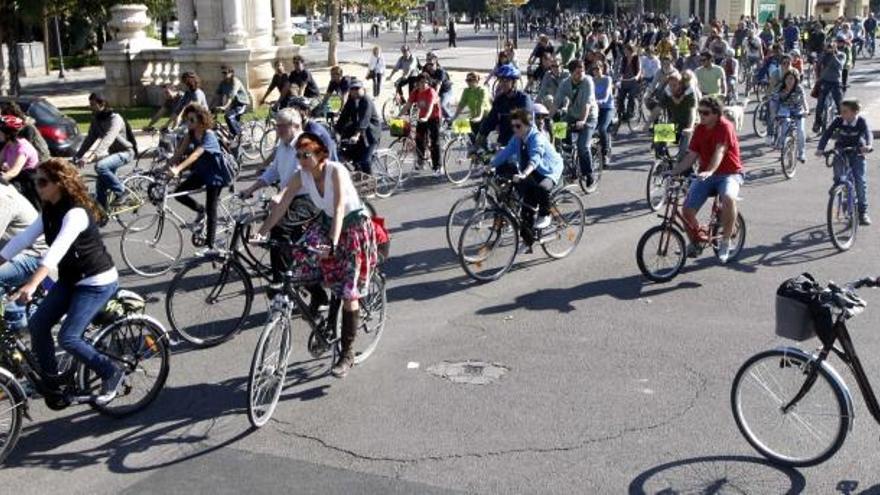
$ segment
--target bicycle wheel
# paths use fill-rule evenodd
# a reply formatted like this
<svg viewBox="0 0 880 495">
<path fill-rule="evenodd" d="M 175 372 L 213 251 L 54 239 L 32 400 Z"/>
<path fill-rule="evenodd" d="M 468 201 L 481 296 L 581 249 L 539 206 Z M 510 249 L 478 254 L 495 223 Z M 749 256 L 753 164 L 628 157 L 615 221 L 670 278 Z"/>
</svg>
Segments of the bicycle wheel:
<svg viewBox="0 0 880 495">
<path fill-rule="evenodd" d="M 649 208 L 655 212 L 659 211 L 665 204 L 667 191 L 669 180 L 664 174 L 672 170 L 673 164 L 671 161 L 660 159 L 654 162 L 649 172 L 646 183 L 646 196 Z"/>
<path fill-rule="evenodd" d="M 277 144 L 277 132 L 274 127 L 265 131 L 260 141 L 260 155 L 263 160 L 267 160 L 273 152 Z"/>
<path fill-rule="evenodd" d="M 518 225 L 512 216 L 504 210 L 498 209 L 492 209 L 478 212 L 468 220 L 461 232 L 458 251 L 460 263 L 467 275 L 476 280 L 485 282 L 496 280 L 509 270 L 515 259 L 520 243 Z"/>
<path fill-rule="evenodd" d="M 402 107 L 396 99 L 397 98 L 392 97 L 391 99 L 386 100 L 382 107 L 382 114 L 383 122 L 386 126 L 390 126 L 390 121 L 398 116 Z"/>
<path fill-rule="evenodd" d="M 243 124 L 239 139 L 240 153 L 243 158 L 249 161 L 253 161 L 258 160 L 261 156 L 261 141 L 265 131 L 262 123 L 256 120 L 252 120 Z"/>
<path fill-rule="evenodd" d="M 355 364 L 360 364 L 370 357 L 375 350 L 383 333 L 386 319 L 386 308 L 387 304 L 386 283 L 384 276 L 377 267 L 371 274 L 367 296 L 359 300 L 361 322 L 354 342 Z"/>
<path fill-rule="evenodd" d="M 814 365 L 810 356 L 788 350 L 776 349 L 757 354 L 745 362 L 736 374 L 731 391 L 731 405 L 738 428 L 749 443 L 766 458 L 783 465 L 802 467 L 816 465 L 830 458 L 843 444 L 851 421 L 846 393 L 825 367 L 820 367 L 815 382 L 804 397 L 786 413 L 782 409 L 800 391 Z"/>
<path fill-rule="evenodd" d="M 469 147 L 468 137 L 457 137 L 447 143 L 443 151 L 443 162 L 447 179 L 452 183 L 457 185 L 462 184 L 470 178 L 472 171 L 472 161 L 468 153 Z"/>
<path fill-rule="evenodd" d="M 454 254 L 458 256 L 458 246 L 462 230 L 470 218 L 479 210 L 485 208 L 485 204 L 480 205 L 479 196 L 480 192 L 476 191 L 460 198 L 454 202 L 447 216 L 446 227 L 446 234 L 447 244 Z"/>
<path fill-rule="evenodd" d="M 124 262 L 133 272 L 144 277 L 155 277 L 166 273 L 174 267 L 181 258 L 183 250 L 183 235 L 181 229 L 176 222 L 168 219 L 161 213 L 152 213 L 147 215 L 142 215 L 130 223 L 123 233 L 120 239 L 120 248 Z"/>
<path fill-rule="evenodd" d="M 729 261 L 735 260 L 739 255 L 743 249 L 747 233 L 745 221 L 741 214 L 738 212 L 734 231 L 730 239 L 731 247 L 729 255 Z M 722 227 L 720 223 L 720 219 L 717 218 L 711 230 L 712 240 L 712 247 L 717 257 L 719 249 L 718 243 L 722 232 Z"/>
<path fill-rule="evenodd" d="M 218 256 L 194 260 L 177 273 L 170 283 L 166 295 L 166 314 L 171 327 L 185 340 L 196 347 L 203 348 L 219 344 L 229 339 L 241 329 L 250 313 L 254 295 L 253 285 L 247 272 L 237 261 L 224 259 Z"/>
<path fill-rule="evenodd" d="M 753 113 L 753 117 L 752 122 L 755 135 L 760 138 L 766 137 L 768 130 L 768 126 L 767 122 L 769 111 L 768 101 L 764 101 L 758 105 Z"/>
<path fill-rule="evenodd" d="M 791 133 L 788 133 L 784 139 L 783 146 L 781 152 L 781 159 L 782 171 L 787 180 L 795 177 L 797 165 L 798 164 L 796 154 L 796 141 L 794 137 Z"/>
<path fill-rule="evenodd" d="M 840 251 L 846 251 L 852 247 L 856 239 L 859 221 L 853 189 L 846 183 L 841 183 L 832 187 L 827 206 L 827 229 L 833 245 Z"/>
<path fill-rule="evenodd" d="M 401 137 L 392 142 L 389 148 L 389 152 L 394 155 L 399 159 L 401 166 L 401 184 L 407 181 L 415 172 L 417 164 L 417 152 L 415 140 L 409 137 Z"/>
<path fill-rule="evenodd" d="M 102 414 L 118 418 L 139 412 L 148 406 L 157 396 L 165 384 L 169 372 L 170 358 L 167 335 L 158 323 L 146 316 L 136 315 L 121 319 L 101 329 L 93 340 L 94 347 L 101 353 L 109 356 L 116 365 L 123 367 L 125 374 L 124 380 L 116 398 L 110 403 L 103 405 L 90 403 L 91 407 Z M 77 382 L 80 390 L 97 395 L 102 380 L 84 364 L 80 364 L 77 374 Z"/>
<path fill-rule="evenodd" d="M 396 191 L 402 180 L 402 166 L 399 158 L 389 152 L 381 157 L 374 155 L 371 160 L 372 174 L 376 180 L 376 195 L 381 198 L 385 198 L 389 197 Z"/>
<path fill-rule="evenodd" d="M 160 164 L 161 156 L 161 151 L 159 147 L 153 146 L 139 153 L 136 159 L 134 168 L 135 172 L 144 173 L 153 170 L 156 166 Z"/>
<path fill-rule="evenodd" d="M 569 255 L 577 246 L 582 238 L 586 221 L 583 203 L 579 197 L 568 189 L 561 189 L 553 195 L 551 203 L 551 216 L 552 222 L 551 226 L 541 232 L 541 248 L 551 258 L 560 259 Z"/>
<path fill-rule="evenodd" d="M 251 424 L 258 429 L 268 422 L 277 406 L 285 382 L 287 371 L 287 366 L 291 348 L 291 333 L 289 319 L 277 313 L 266 325 L 263 330 L 253 355 L 248 383 L 248 418 Z"/>
<path fill-rule="evenodd" d="M 127 200 L 125 204 L 117 207 L 111 208 L 108 215 L 116 220 L 119 225 L 125 229 L 145 211 L 151 203 L 148 194 L 148 188 L 154 181 L 152 177 L 141 175 L 133 175 L 122 180 L 122 184 L 127 196 Z"/>
<path fill-rule="evenodd" d="M 263 275 L 268 275 L 271 271 L 270 254 L 269 250 L 262 245 L 254 244 L 248 242 L 244 242 L 240 245 L 246 253 L 256 265 L 257 270 Z M 253 237 L 253 233 L 257 230 L 269 213 L 264 210 L 252 218 L 251 222 L 244 226 L 242 233 L 242 239 L 249 239 Z"/>
<path fill-rule="evenodd" d="M 20 435 L 22 424 L 24 403 L 28 399 L 20 396 L 17 385 L 13 376 L 0 373 L 0 463 L 3 463 L 8 455 L 14 449 Z"/>
<path fill-rule="evenodd" d="M 640 239 L 637 246 L 637 264 L 642 274 L 651 281 L 658 282 L 666 282 L 674 278 L 681 270 L 685 264 L 687 253 L 687 246 L 684 236 L 675 228 L 665 225 L 651 227 Z"/>
</svg>

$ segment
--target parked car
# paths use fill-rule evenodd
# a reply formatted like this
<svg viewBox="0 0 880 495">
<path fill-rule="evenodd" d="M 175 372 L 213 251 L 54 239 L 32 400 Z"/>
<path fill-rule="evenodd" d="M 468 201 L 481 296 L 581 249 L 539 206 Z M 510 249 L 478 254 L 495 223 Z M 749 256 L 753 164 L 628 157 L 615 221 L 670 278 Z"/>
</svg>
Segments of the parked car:
<svg viewBox="0 0 880 495">
<path fill-rule="evenodd" d="M 0 97 L 0 104 L 14 102 L 19 105 L 23 112 L 35 120 L 36 127 L 47 143 L 52 156 L 65 157 L 72 157 L 78 150 L 85 137 L 79 130 L 75 121 L 61 113 L 56 107 L 43 98 L 37 97 Z"/>
</svg>

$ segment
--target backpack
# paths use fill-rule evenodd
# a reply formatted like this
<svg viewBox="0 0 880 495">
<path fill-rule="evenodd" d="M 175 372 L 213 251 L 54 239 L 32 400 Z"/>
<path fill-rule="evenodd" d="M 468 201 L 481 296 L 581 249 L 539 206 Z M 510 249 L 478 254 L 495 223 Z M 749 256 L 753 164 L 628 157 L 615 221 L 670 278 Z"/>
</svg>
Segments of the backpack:
<svg viewBox="0 0 880 495">
<path fill-rule="evenodd" d="M 219 169 L 219 176 L 223 182 L 222 185 L 225 186 L 232 184 L 237 177 L 240 171 L 240 164 L 233 154 L 228 151 L 223 147 L 221 147 L 221 156 L 218 161 Z"/>
</svg>

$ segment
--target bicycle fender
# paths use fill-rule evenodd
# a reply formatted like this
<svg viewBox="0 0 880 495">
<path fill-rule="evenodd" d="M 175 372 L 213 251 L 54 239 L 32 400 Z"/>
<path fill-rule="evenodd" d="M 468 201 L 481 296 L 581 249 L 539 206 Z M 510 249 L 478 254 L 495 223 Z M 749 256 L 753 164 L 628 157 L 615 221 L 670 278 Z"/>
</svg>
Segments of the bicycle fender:
<svg viewBox="0 0 880 495">
<path fill-rule="evenodd" d="M 29 414 L 29 405 L 27 395 L 22 385 L 21 384 L 10 371 L 4 368 L 0 367 L 0 375 L 8 378 L 11 384 L 11 392 L 16 403 L 16 407 L 21 406 L 25 417 L 29 420 L 33 420 Z"/>
<path fill-rule="evenodd" d="M 851 392 L 839 373 L 826 361 L 821 362 L 821 366 L 844 392 L 845 401 L 847 409 L 847 414 L 850 419 L 848 423 L 848 429 L 851 433 L 854 421 L 854 408 L 852 403 Z M 780 346 L 775 349 L 786 354 L 792 354 L 810 361 L 814 361 L 818 358 L 815 354 L 809 353 L 798 348 L 789 346 Z"/>
</svg>

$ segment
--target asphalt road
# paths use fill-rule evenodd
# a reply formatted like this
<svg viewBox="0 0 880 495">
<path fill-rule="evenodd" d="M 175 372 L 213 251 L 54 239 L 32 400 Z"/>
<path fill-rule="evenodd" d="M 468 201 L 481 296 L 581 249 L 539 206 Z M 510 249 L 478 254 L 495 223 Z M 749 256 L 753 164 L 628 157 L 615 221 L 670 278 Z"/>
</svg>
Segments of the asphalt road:
<svg viewBox="0 0 880 495">
<path fill-rule="evenodd" d="M 209 351 L 176 351 L 167 387 L 147 412 L 121 421 L 100 417 L 83 407 L 52 413 L 37 402 L 18 445 L 0 474 L 4 493 L 239 493 L 539 493 L 878 493 L 878 433 L 848 372 L 843 374 L 855 394 L 856 423 L 842 450 L 823 466 L 798 471 L 777 469 L 763 462 L 738 433 L 729 407 L 730 386 L 736 370 L 751 354 L 788 342 L 774 336 L 773 294 L 782 280 L 808 270 L 823 280 L 845 281 L 880 272 L 876 264 L 880 224 L 860 230 L 856 247 L 841 255 L 831 246 L 824 229 L 825 205 L 832 174 L 814 157 L 790 181 L 782 177 L 776 154 L 766 154 L 746 123 L 742 147 L 749 173 L 741 207 L 748 226 L 747 246 L 738 261 L 724 267 L 708 255 L 689 261 L 682 275 L 667 284 L 645 282 L 635 264 L 635 246 L 642 233 L 659 221 L 645 206 L 644 185 L 650 159 L 645 136 L 619 141 L 615 166 L 605 174 L 599 193 L 586 198 L 591 223 L 578 250 L 567 259 L 552 262 L 540 254 L 520 257 L 516 269 L 495 284 L 471 283 L 446 248 L 443 227 L 449 205 L 466 191 L 424 178 L 417 186 L 376 204 L 393 229 L 393 256 L 388 265 L 389 322 L 377 353 L 343 381 L 303 375 L 305 328 L 300 324 L 290 382 L 272 421 L 260 431 L 251 431 L 245 413 L 247 373 L 260 325 Z M 427 372 L 438 363 L 467 360 L 496 363 L 508 371 L 495 382 L 481 386 L 455 383 Z M 871 378 L 880 378 L 880 335 L 870 330 L 880 325 L 880 313 L 870 308 L 850 325 Z M 162 320 L 165 280 L 146 280 L 126 274 L 124 286 L 155 298 L 147 310 Z M 875 101 L 870 82 L 880 65 L 870 61 L 857 67 L 852 95 Z M 871 305 L 880 297 L 867 291 L 863 294 Z M 117 233 L 109 233 L 108 241 L 116 250 Z"/>
</svg>

